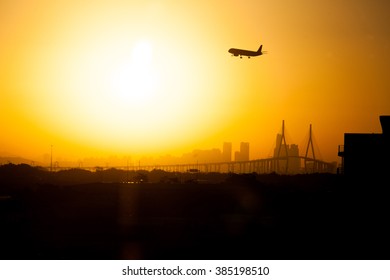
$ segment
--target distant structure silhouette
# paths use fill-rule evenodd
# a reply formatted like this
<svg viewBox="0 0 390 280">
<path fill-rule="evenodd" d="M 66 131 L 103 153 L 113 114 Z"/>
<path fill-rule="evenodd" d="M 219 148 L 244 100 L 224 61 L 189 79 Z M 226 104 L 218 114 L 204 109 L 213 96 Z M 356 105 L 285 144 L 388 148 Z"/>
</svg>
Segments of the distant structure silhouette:
<svg viewBox="0 0 390 280">
<path fill-rule="evenodd" d="M 274 158 L 276 158 L 277 159 L 276 164 L 276 170 L 281 173 L 281 169 L 284 167 L 285 171 L 283 172 L 288 173 L 289 159 L 289 154 L 288 152 L 289 148 L 286 141 L 285 135 L 284 120 L 282 122 L 282 133 L 277 135 L 276 146 L 274 154 Z M 280 161 L 282 160 L 283 162 Z"/>
<path fill-rule="evenodd" d="M 224 142 L 223 145 L 222 157 L 224 162 L 230 162 L 232 158 L 232 143 L 230 142 Z"/>
<path fill-rule="evenodd" d="M 197 170 L 197 172 L 238 173 L 252 173 L 265 174 L 269 173 L 288 174 L 311 173 L 336 173 L 337 162 L 326 162 L 317 158 L 314 152 L 314 148 L 311 125 L 305 155 L 299 155 L 299 149 L 297 144 L 287 144 L 285 133 L 284 119 L 282 125 L 282 133 L 277 135 L 276 140 L 276 146 L 272 157 L 260 159 L 250 159 L 250 142 L 240 142 L 240 150 L 234 153 L 234 159 L 232 159 L 232 142 L 223 142 L 222 151 L 218 149 L 203 150 L 197 149 L 189 153 L 183 154 L 181 158 L 165 157 L 162 162 L 153 162 L 147 159 L 138 162 L 138 164 L 129 164 L 128 160 L 124 161 L 123 165 L 113 164 L 109 168 L 113 168 L 131 171 L 146 171 L 159 170 L 171 172 L 188 172 L 188 170 Z M 94 171 L 108 169 L 108 163 L 104 168 L 93 161 L 89 163 L 78 164 L 78 168 Z M 57 162 L 50 166 L 50 170 L 55 171 L 66 170 L 73 167 L 62 166 L 61 168 Z M 308 155 L 310 150 L 312 155 Z"/>
<path fill-rule="evenodd" d="M 51 145 L 51 149 L 50 160 L 50 172 L 54 171 L 53 170 L 53 145 Z"/>
<path fill-rule="evenodd" d="M 305 157 L 305 169 L 306 173 L 308 170 L 308 166 L 311 164 L 308 164 L 308 161 L 315 161 L 316 159 L 313 142 L 312 133 L 312 126 L 310 123 L 309 132 L 309 138 L 306 150 Z M 309 149 L 310 149 L 312 153 L 312 157 L 310 159 L 309 154 Z M 311 150 L 310 148 L 311 146 Z"/>
<path fill-rule="evenodd" d="M 341 166 L 338 170 L 338 172 L 350 177 L 375 176 L 383 176 L 389 172 L 390 164 L 389 165 L 390 149 L 390 116 L 385 116 L 380 116 L 380 121 L 382 129 L 382 134 L 376 133 L 344 133 L 344 145 L 339 145 L 338 156 L 341 157 Z"/>
<path fill-rule="evenodd" d="M 249 142 L 241 142 L 240 147 L 240 151 L 235 151 L 235 157 L 233 161 L 229 160 L 218 162 L 208 162 L 200 160 L 191 160 L 187 163 L 177 164 L 170 164 L 158 165 L 158 169 L 173 172 L 185 172 L 189 170 L 195 169 L 199 172 L 236 173 L 252 173 L 265 174 L 270 173 L 287 174 L 310 173 L 336 173 L 336 162 L 325 162 L 315 157 L 311 125 L 309 132 L 310 133 L 305 156 L 299 155 L 299 150 L 298 145 L 292 144 L 287 144 L 285 137 L 285 128 L 283 119 L 282 126 L 282 133 L 277 135 L 276 146 L 273 157 L 261 159 L 249 159 Z M 223 148 L 224 152 L 221 153 L 221 159 L 223 154 L 230 154 L 231 148 L 231 143 L 225 143 Z M 151 170 L 156 169 L 156 165 L 143 165 L 142 170 Z M 309 150 L 312 150 L 312 155 L 309 157 Z M 196 154 L 201 154 L 198 149 Z"/>
<path fill-rule="evenodd" d="M 235 154 L 235 161 L 249 161 L 249 149 L 250 145 L 249 142 L 241 142 L 240 145 L 240 151 L 236 151 Z"/>
<path fill-rule="evenodd" d="M 322 172 L 332 172 L 332 164 L 329 164 L 328 167 L 325 167 L 324 162 L 316 159 L 314 148 L 312 132 L 312 126 L 310 123 L 309 130 L 309 137 L 307 142 L 306 151 L 304 156 L 299 156 L 299 149 L 298 145 L 294 144 L 287 144 L 285 133 L 285 125 L 283 119 L 282 124 L 282 130 L 281 134 L 277 134 L 276 141 L 276 145 L 273 156 L 274 162 L 273 168 L 276 173 L 285 174 L 311 173 Z M 311 152 L 311 157 L 310 154 L 310 150 Z"/>
</svg>

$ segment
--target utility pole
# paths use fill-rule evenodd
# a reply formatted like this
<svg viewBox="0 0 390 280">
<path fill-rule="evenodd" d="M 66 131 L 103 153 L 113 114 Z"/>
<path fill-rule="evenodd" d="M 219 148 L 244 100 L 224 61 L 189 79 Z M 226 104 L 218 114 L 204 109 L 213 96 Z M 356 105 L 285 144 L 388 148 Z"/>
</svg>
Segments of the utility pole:
<svg viewBox="0 0 390 280">
<path fill-rule="evenodd" d="M 126 183 L 129 183 L 129 159 L 127 156 L 127 164 L 126 179 Z"/>
<path fill-rule="evenodd" d="M 54 171 L 53 170 L 53 160 L 52 162 L 53 158 L 53 145 L 51 145 L 51 151 L 50 166 L 50 172 Z"/>
</svg>

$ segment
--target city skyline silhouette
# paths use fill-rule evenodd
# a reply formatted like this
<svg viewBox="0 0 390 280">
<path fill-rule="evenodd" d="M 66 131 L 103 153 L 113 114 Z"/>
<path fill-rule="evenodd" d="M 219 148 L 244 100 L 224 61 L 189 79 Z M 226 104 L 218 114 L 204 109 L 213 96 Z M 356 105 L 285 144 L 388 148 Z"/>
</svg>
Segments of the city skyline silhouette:
<svg viewBox="0 0 390 280">
<path fill-rule="evenodd" d="M 390 82 L 387 71 L 390 61 L 390 1 L 272 1 L 246 0 L 238 2 L 220 1 L 124 1 L 118 0 L 84 1 L 16 0 L 0 2 L 0 241 L 0 259 L 11 260 L 287 260 L 371 260 L 390 259 L 390 232 L 387 223 L 390 213 L 388 182 L 389 158 Z M 262 47 L 269 52 L 263 56 Z"/>
<path fill-rule="evenodd" d="M 285 125 L 283 119 L 281 130 L 276 136 L 274 145 L 266 158 L 254 157 L 252 155 L 249 142 L 240 142 L 237 150 L 233 150 L 233 143 L 229 142 L 224 142 L 222 148 L 200 149 L 195 149 L 190 152 L 178 156 L 166 155 L 155 158 L 151 157 L 146 157 L 134 158 L 130 156 L 121 157 L 113 156 L 105 158 L 97 158 L 93 157 L 81 159 L 74 161 L 67 161 L 55 156 L 53 145 L 50 146 L 50 154 L 45 154 L 42 160 L 36 161 L 20 157 L 0 157 L 0 164 L 10 163 L 15 164 L 23 164 L 35 165 L 49 168 L 51 171 L 78 168 L 93 170 L 99 168 L 139 169 L 150 170 L 157 168 L 169 170 L 177 169 L 183 171 L 187 167 L 201 164 L 203 171 L 209 170 L 208 165 L 213 164 L 215 170 L 221 171 L 220 165 L 228 165 L 222 168 L 223 172 L 233 171 L 235 166 L 234 162 L 250 163 L 251 162 L 266 162 L 273 158 L 285 157 L 289 152 L 291 156 L 296 157 L 290 164 L 291 168 L 287 172 L 288 164 L 284 163 L 286 169 L 286 173 L 294 174 L 307 172 L 306 160 L 314 160 L 324 166 L 311 172 L 336 172 L 336 167 L 341 165 L 336 162 L 329 162 L 323 161 L 319 147 L 318 147 L 310 125 L 309 133 L 304 141 L 305 143 L 301 142 L 301 150 L 299 150 L 299 145 L 291 142 L 290 135 L 286 136 Z M 239 169 L 243 172 L 250 170 L 254 172 L 260 172 L 260 168 L 243 168 L 239 163 Z M 262 173 L 268 173 L 277 169 L 281 172 L 280 168 L 275 167 L 263 169 Z M 303 164 L 298 157 L 305 160 Z"/>
<path fill-rule="evenodd" d="M 9 3 L 1 9 L 1 24 L 5 27 L 0 34 L 1 84 L 0 122 L 2 129 L 0 155 L 10 154 L 38 161 L 45 154 L 50 154 L 50 145 L 55 146 L 55 155 L 69 161 L 90 157 L 131 156 L 135 158 L 165 155 L 179 156 L 194 149 L 204 150 L 219 146 L 225 141 L 236 143 L 243 141 L 251 143 L 251 158 L 266 158 L 273 144 L 282 119 L 287 121 L 286 126 L 293 134 L 295 142 L 307 135 L 307 126 L 312 123 L 324 161 L 338 161 L 337 150 L 345 132 L 380 133 L 380 126 L 376 120 L 377 116 L 389 114 L 389 86 L 387 75 L 389 32 L 387 25 L 387 3 L 376 4 L 363 2 L 354 3 L 352 7 L 342 2 L 314 4 L 304 0 L 294 5 L 277 3 L 262 5 L 256 1 L 246 0 L 239 9 L 231 3 L 219 5 L 217 1 L 195 5 L 171 0 L 165 3 L 149 2 L 115 2 L 103 1 L 96 3 L 70 1 L 58 3 L 41 0 L 35 3 L 20 5 Z M 261 43 L 270 54 L 252 59 L 237 59 L 226 51 L 230 48 L 257 49 Z"/>
</svg>

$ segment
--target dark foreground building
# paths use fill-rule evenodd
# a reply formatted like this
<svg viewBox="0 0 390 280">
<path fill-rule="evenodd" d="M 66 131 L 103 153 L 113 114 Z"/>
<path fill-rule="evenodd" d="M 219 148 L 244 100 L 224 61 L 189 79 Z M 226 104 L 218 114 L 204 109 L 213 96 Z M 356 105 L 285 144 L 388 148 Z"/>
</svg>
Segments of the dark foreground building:
<svg viewBox="0 0 390 280">
<path fill-rule="evenodd" d="M 367 176 L 384 177 L 390 170 L 390 116 L 380 116 L 380 121 L 382 128 L 382 134 L 374 133 L 344 133 L 344 146 L 340 146 L 338 154 L 342 159 L 342 167 L 341 171 L 347 176 L 356 178 L 357 177 Z"/>
</svg>

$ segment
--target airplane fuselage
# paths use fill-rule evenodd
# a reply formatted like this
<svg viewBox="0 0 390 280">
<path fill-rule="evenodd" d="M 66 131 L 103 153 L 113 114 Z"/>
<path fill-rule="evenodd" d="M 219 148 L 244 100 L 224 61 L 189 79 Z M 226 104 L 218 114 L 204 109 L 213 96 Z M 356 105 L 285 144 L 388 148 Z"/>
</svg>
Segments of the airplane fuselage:
<svg viewBox="0 0 390 280">
<path fill-rule="evenodd" d="M 247 57 L 254 56 L 258 56 L 262 54 L 254 51 L 252 51 L 239 49 L 233 48 L 232 48 L 227 51 L 235 56 L 249 56 Z"/>
<path fill-rule="evenodd" d="M 253 51 L 240 49 L 235 48 L 231 48 L 227 51 L 230 53 L 234 56 L 240 56 L 241 59 L 243 55 L 244 56 L 247 56 L 249 58 L 253 56 L 258 56 L 263 54 L 262 51 L 262 44 L 257 51 Z"/>
</svg>

